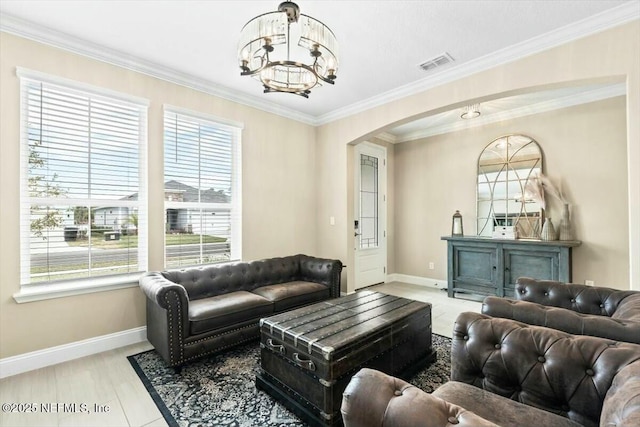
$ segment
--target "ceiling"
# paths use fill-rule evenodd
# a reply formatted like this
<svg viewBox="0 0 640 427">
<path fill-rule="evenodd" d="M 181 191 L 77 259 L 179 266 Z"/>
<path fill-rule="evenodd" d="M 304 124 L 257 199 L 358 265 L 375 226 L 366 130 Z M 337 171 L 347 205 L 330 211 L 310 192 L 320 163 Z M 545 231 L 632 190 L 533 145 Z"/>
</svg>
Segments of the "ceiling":
<svg viewBox="0 0 640 427">
<path fill-rule="evenodd" d="M 494 66 L 639 17 L 640 2 L 608 0 L 572 1 L 512 0 L 474 1 L 298 1 L 301 12 L 328 24 L 340 42 L 340 65 L 335 86 L 324 86 L 313 90 L 309 99 L 287 94 L 263 94 L 261 86 L 251 78 L 241 77 L 236 58 L 237 41 L 242 26 L 256 15 L 276 10 L 279 1 L 248 1 L 32 0 L 1 0 L 0 5 L 0 29 L 46 42 L 206 91 L 210 93 L 313 124 L 321 124 L 437 84 Z M 427 73 L 417 65 L 445 52 L 455 61 Z M 411 127 L 392 131 L 395 137 L 417 131 Z"/>
</svg>

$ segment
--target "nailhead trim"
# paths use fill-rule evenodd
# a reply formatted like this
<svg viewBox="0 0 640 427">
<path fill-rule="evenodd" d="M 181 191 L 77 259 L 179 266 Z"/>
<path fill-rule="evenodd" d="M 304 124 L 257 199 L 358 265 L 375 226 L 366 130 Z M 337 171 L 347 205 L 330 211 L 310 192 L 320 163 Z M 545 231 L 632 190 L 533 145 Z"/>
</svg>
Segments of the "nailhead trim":
<svg viewBox="0 0 640 427">
<path fill-rule="evenodd" d="M 173 317 L 173 310 L 175 307 L 178 317 L 182 312 L 182 307 L 180 298 L 177 292 L 170 292 L 165 293 L 165 303 L 168 308 L 167 312 L 169 328 L 169 351 L 170 363 L 172 366 L 176 366 L 184 361 L 182 330 L 181 324 L 177 329 L 178 331 L 178 347 L 180 352 L 178 361 L 175 360 L 174 343 L 175 337 Z M 177 301 L 177 303 L 174 307 L 169 300 L 169 294 L 174 294 Z"/>
</svg>

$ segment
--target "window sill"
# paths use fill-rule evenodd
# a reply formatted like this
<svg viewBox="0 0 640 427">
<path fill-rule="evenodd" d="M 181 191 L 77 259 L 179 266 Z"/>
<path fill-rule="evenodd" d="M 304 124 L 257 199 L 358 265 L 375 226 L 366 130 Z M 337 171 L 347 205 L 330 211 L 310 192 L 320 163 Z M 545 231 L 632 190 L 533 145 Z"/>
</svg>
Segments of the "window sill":
<svg viewBox="0 0 640 427">
<path fill-rule="evenodd" d="M 46 284 L 30 285 L 22 286 L 21 290 L 13 295 L 14 300 L 18 303 L 25 303 L 50 299 L 67 297 L 77 295 L 121 289 L 134 287 L 138 287 L 138 280 L 142 273 L 133 273 L 125 275 L 113 277 L 102 277 Z"/>
</svg>

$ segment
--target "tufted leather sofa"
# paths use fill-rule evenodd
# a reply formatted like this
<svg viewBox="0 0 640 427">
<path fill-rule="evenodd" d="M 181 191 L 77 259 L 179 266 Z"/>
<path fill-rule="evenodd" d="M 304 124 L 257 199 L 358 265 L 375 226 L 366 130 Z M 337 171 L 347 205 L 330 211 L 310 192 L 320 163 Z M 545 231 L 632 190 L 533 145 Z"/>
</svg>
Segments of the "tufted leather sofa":
<svg viewBox="0 0 640 427">
<path fill-rule="evenodd" d="M 398 427 L 491 426 L 574 426 L 628 427 L 640 425 L 640 346 L 587 336 L 576 336 L 552 329 L 528 325 L 511 320 L 496 318 L 477 313 L 462 313 L 456 320 L 453 333 L 451 363 L 451 380 L 429 394 L 402 380 L 371 369 L 363 369 L 352 378 L 344 393 L 341 410 L 345 427 L 367 427 L 390 426 Z"/>
<path fill-rule="evenodd" d="M 522 277 L 517 280 L 515 288 L 516 300 L 493 297 L 485 298 L 482 309 L 482 313 L 497 317 L 508 318 L 533 325 L 544 326 L 575 334 L 596 336 L 640 344 L 640 291 L 625 291 L 601 287 L 595 287 L 578 284 L 567 284 L 555 281 L 538 280 Z"/>
<path fill-rule="evenodd" d="M 340 276 L 343 265 L 339 260 L 321 259 L 300 254 L 293 256 L 252 261 L 209 265 L 177 270 L 145 273 L 140 279 L 139 284 L 147 298 L 147 337 L 169 366 L 176 367 L 197 358 L 258 338 L 260 318 L 301 306 L 340 296 Z"/>
</svg>

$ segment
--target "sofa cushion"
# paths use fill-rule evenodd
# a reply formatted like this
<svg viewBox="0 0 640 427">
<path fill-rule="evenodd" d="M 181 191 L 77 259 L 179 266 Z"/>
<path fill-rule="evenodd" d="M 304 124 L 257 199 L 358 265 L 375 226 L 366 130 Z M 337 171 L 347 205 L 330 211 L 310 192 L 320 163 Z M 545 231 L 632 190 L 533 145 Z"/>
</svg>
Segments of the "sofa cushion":
<svg viewBox="0 0 640 427">
<path fill-rule="evenodd" d="M 254 289 L 253 293 L 261 296 L 274 303 L 274 308 L 275 312 L 280 312 L 298 306 L 324 300 L 330 297 L 330 288 L 317 283 L 300 281 L 294 281 L 286 283 L 264 286 Z"/>
<path fill-rule="evenodd" d="M 504 427 L 539 426 L 570 427 L 576 427 L 581 425 L 569 419 L 498 395 L 468 384 L 455 381 L 449 381 L 435 390 L 432 394 L 448 402 L 462 407 L 485 419 Z"/>
<path fill-rule="evenodd" d="M 194 335 L 202 333 L 219 328 L 267 316 L 273 313 L 273 303 L 265 298 L 250 292 L 244 291 L 237 291 L 226 294 L 195 300 L 189 302 L 189 313 L 190 333 Z"/>
</svg>

